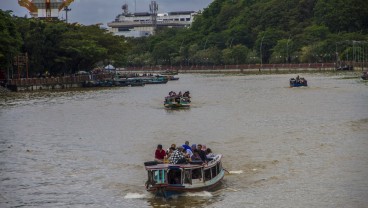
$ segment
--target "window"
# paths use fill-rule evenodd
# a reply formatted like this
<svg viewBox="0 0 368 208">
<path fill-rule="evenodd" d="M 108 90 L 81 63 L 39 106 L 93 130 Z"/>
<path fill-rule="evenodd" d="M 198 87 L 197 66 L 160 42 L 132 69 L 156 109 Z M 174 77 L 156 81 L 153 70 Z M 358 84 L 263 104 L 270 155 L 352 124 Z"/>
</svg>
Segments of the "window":
<svg viewBox="0 0 368 208">
<path fill-rule="evenodd" d="M 179 169 L 171 169 L 170 171 L 169 169 L 168 176 L 168 183 L 171 184 L 182 184 L 181 170 Z"/>
<path fill-rule="evenodd" d="M 217 171 L 217 167 L 215 166 L 214 165 L 211 169 L 212 174 L 212 178 L 215 178 L 213 177 L 217 176 L 218 172 Z"/>
<path fill-rule="evenodd" d="M 196 168 L 198 169 L 193 169 L 192 172 L 192 179 L 200 179 L 201 181 L 202 177 L 202 173 L 201 168 Z"/>
<path fill-rule="evenodd" d="M 210 169 L 205 169 L 204 171 L 205 181 L 211 180 L 211 169 L 209 168 Z"/>
<path fill-rule="evenodd" d="M 153 173 L 153 179 L 156 184 L 160 184 L 165 183 L 165 177 L 166 175 L 165 170 L 156 170 L 152 171 Z"/>
<path fill-rule="evenodd" d="M 185 169 L 184 172 L 184 183 L 187 184 L 192 184 L 192 174 L 191 169 Z"/>
</svg>

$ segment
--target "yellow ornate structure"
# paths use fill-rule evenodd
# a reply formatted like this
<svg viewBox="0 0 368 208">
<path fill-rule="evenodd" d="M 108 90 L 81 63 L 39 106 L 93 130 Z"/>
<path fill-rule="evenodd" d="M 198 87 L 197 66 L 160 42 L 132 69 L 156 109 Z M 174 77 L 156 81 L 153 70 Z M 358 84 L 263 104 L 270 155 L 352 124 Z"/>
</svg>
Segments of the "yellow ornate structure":
<svg viewBox="0 0 368 208">
<path fill-rule="evenodd" d="M 32 17 L 41 18 L 58 18 L 58 13 L 65 7 L 66 7 L 71 4 L 74 0 L 18 0 L 18 4 L 23 7 L 27 8 L 29 10 Z"/>
</svg>

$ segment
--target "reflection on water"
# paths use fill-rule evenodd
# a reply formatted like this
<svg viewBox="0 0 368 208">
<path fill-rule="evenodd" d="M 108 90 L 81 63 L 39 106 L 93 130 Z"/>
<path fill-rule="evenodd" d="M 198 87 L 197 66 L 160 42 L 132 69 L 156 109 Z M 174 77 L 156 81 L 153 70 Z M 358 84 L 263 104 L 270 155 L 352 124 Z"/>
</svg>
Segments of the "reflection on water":
<svg viewBox="0 0 368 208">
<path fill-rule="evenodd" d="M 162 85 L 150 85 L 140 88 L 119 88 L 44 92 L 0 93 L 0 207 L 32 206 L 39 207 L 271 207 L 363 207 L 368 203 L 368 182 L 365 178 L 368 174 L 368 139 L 368 103 L 367 82 L 362 81 L 352 73 L 332 74 L 303 74 L 310 86 L 301 88 L 288 88 L 288 79 L 296 75 L 249 75 L 243 76 L 225 75 L 180 75 L 180 80 Z M 143 189 L 146 178 L 143 162 L 152 160 L 156 144 L 163 144 L 165 149 L 172 143 L 179 145 L 187 140 L 194 144 L 202 143 L 216 152 L 224 155 L 223 166 L 229 171 L 219 189 L 206 192 L 188 193 L 169 199 L 158 198 Z M 163 107 L 163 99 L 171 91 L 191 91 L 192 107 L 188 109 L 171 110 Z"/>
</svg>

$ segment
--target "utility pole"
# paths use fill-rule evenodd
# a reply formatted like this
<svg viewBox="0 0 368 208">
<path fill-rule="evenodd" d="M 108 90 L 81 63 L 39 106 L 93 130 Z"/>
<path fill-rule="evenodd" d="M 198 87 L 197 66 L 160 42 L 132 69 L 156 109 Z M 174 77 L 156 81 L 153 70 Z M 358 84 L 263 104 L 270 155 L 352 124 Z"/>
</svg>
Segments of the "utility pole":
<svg viewBox="0 0 368 208">
<path fill-rule="evenodd" d="M 28 74 L 29 69 L 28 56 L 28 52 L 25 53 L 25 58 L 26 72 L 26 77 L 28 80 L 29 76 L 29 72 Z"/>
<path fill-rule="evenodd" d="M 288 46 L 290 39 L 291 34 L 290 36 L 289 34 L 289 37 L 287 41 L 287 63 L 289 63 L 289 53 Z"/>
<path fill-rule="evenodd" d="M 67 6 L 63 8 L 65 9 L 64 10 L 66 14 L 66 23 L 68 23 L 68 12 L 72 10 Z"/>
</svg>

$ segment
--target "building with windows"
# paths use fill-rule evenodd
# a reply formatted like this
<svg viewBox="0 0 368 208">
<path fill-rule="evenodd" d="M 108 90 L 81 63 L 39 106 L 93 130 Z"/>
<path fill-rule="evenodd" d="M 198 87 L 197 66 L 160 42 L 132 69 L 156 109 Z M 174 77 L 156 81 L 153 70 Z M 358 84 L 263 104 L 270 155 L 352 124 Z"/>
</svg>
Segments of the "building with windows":
<svg viewBox="0 0 368 208">
<path fill-rule="evenodd" d="M 127 5 L 123 5 L 123 13 L 117 16 L 115 20 L 107 24 L 110 31 L 117 35 L 128 37 L 143 37 L 148 36 L 154 34 L 155 28 L 160 28 L 164 27 L 171 28 L 182 28 L 189 27 L 192 23 L 195 17 L 199 13 L 192 11 L 183 11 L 163 13 L 154 13 L 144 12 L 132 13 L 128 12 L 128 8 Z"/>
</svg>

